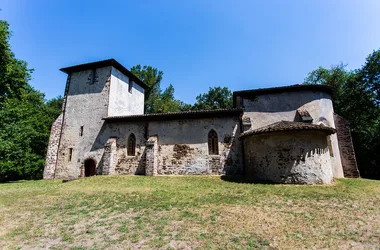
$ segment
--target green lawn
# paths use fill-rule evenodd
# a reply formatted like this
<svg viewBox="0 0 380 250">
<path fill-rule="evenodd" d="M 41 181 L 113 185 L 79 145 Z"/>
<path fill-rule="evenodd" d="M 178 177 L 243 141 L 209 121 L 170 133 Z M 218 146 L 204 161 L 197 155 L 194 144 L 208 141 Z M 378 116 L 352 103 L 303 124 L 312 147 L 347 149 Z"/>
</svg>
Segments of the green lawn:
<svg viewBox="0 0 380 250">
<path fill-rule="evenodd" d="M 191 248 L 206 249 L 298 249 L 302 248 L 363 249 L 380 249 L 380 181 L 361 179 L 338 179 L 334 185 L 320 186 L 274 185 L 241 183 L 226 181 L 214 176 L 190 177 L 102 176 L 97 176 L 64 183 L 57 181 L 23 181 L 14 183 L 0 184 L 0 249 L 15 249 L 45 248 L 58 249 L 119 249 L 138 248 L 187 249 Z"/>
</svg>

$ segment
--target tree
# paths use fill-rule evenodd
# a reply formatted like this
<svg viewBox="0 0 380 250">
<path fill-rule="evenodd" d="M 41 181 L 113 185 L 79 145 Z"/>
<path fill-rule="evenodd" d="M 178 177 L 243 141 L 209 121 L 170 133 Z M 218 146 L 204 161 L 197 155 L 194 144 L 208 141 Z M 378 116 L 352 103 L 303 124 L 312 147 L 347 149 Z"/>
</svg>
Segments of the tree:
<svg viewBox="0 0 380 250">
<path fill-rule="evenodd" d="M 48 100 L 45 104 L 47 114 L 51 117 L 55 119 L 56 118 L 60 115 L 62 111 L 62 107 L 64 99 L 62 96 L 58 96 L 58 97 Z"/>
<path fill-rule="evenodd" d="M 192 110 L 210 110 L 215 109 L 232 108 L 232 92 L 226 87 L 220 88 L 222 87 L 216 87 L 212 88 L 210 87 L 208 92 L 204 94 L 201 94 L 196 97 L 196 102 L 192 108 Z"/>
<path fill-rule="evenodd" d="M 372 176 L 377 176 L 378 179 L 380 179 L 380 114 L 380 48 L 371 54 L 366 58 L 366 62 L 360 70 L 359 72 L 360 78 L 362 84 L 361 89 L 365 89 L 367 95 L 366 97 L 372 101 L 367 101 L 372 105 L 368 105 L 364 107 L 367 111 L 370 119 L 369 118 L 370 123 L 366 124 L 367 126 L 368 136 L 366 139 L 365 149 L 362 157 L 367 160 L 368 168 L 366 169 L 367 175 Z"/>
<path fill-rule="evenodd" d="M 0 181 L 11 181 L 21 179 L 40 179 L 42 175 L 51 125 L 60 113 L 63 99 L 62 97 L 55 98 L 49 101 L 45 102 L 44 95 L 31 87 L 28 82 L 31 77 L 32 70 L 27 68 L 27 63 L 21 60 L 16 59 L 14 54 L 10 49 L 9 41 L 10 35 L 9 26 L 7 22 L 0 20 Z"/>
<path fill-rule="evenodd" d="M 50 127 L 55 118 L 49 116 L 42 94 L 28 86 L 17 98 L 6 98 L 0 111 L 0 181 L 9 181 L 21 179 L 41 179 L 43 170 L 49 136 Z"/>
<path fill-rule="evenodd" d="M 31 77 L 32 69 L 28 69 L 26 62 L 21 60 L 16 59 L 14 53 L 10 50 L 10 46 L 9 41 L 11 34 L 9 30 L 9 25 L 6 21 L 0 20 L 0 105 L 4 101 L 6 97 L 14 97 L 18 98 L 22 95 L 22 91 L 27 87 L 27 83 Z"/>
<path fill-rule="evenodd" d="M 161 88 L 160 87 L 161 79 L 162 81 L 163 72 L 158 70 L 157 68 L 153 68 L 152 66 L 143 66 L 142 68 L 140 64 L 137 65 L 131 68 L 131 72 L 134 74 L 148 86 L 148 89 L 145 90 L 145 112 L 148 113 L 154 113 L 155 111 L 155 104 L 156 102 L 160 97 Z"/>
<path fill-rule="evenodd" d="M 321 84 L 330 86 L 333 90 L 333 97 L 334 111 L 349 120 L 352 134 L 356 157 L 361 175 L 365 177 L 380 178 L 380 173 L 379 168 L 380 162 L 379 153 L 380 147 L 379 143 L 380 139 L 380 118 L 379 99 L 378 99 L 380 68 L 379 51 L 375 51 L 374 53 L 368 56 L 365 65 L 360 69 L 349 71 L 345 69 L 345 65 L 341 64 L 327 69 L 321 67 L 309 73 L 304 82 L 306 84 Z"/>
<path fill-rule="evenodd" d="M 365 64 L 360 71 L 362 79 L 363 85 L 364 83 L 365 88 L 372 92 L 373 96 L 372 97 L 377 106 L 380 106 L 380 49 L 376 51 L 375 51 L 366 58 L 366 62 Z"/>
<path fill-rule="evenodd" d="M 131 68 L 131 72 L 141 79 L 149 88 L 145 91 L 145 112 L 149 114 L 150 113 L 175 112 L 180 111 L 183 103 L 175 99 L 174 94 L 174 87 L 170 84 L 166 89 L 162 91 L 160 84 L 163 76 L 163 72 L 151 66 L 145 66 L 137 65 Z"/>
</svg>

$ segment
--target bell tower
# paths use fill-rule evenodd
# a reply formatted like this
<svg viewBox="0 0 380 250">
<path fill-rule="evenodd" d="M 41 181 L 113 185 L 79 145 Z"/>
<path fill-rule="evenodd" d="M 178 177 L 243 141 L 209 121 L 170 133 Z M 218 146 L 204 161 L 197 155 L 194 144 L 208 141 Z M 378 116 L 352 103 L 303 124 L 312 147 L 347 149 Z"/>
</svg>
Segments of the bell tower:
<svg viewBox="0 0 380 250">
<path fill-rule="evenodd" d="M 55 122 L 54 132 L 52 129 L 51 138 L 55 137 L 55 147 L 49 143 L 48 154 L 44 174 L 44 179 L 53 178 L 76 178 L 83 174 L 84 163 L 92 160 L 97 167 L 101 160 L 105 145 L 100 143 L 96 138 L 100 137 L 105 121 L 101 119 L 105 117 L 143 114 L 144 110 L 144 93 L 146 85 L 123 66 L 114 59 L 107 60 L 84 64 L 63 68 L 60 70 L 68 74 L 64 97 L 63 111 L 60 117 L 61 120 Z"/>
</svg>

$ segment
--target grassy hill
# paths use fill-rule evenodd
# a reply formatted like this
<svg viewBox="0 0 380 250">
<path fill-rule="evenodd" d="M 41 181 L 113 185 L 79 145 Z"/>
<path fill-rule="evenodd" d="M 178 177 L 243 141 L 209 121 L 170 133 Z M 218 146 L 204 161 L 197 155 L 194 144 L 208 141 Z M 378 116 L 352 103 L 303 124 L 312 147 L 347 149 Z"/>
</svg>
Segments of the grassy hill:
<svg viewBox="0 0 380 250">
<path fill-rule="evenodd" d="M 240 183 L 212 176 L 190 177 L 102 176 L 98 176 L 65 183 L 58 181 L 25 181 L 13 183 L 0 184 L 0 249 L 46 248 L 57 249 L 117 249 L 138 248 L 187 249 L 191 248 L 208 249 L 256 249 L 336 248 L 375 249 L 380 246 L 380 181 L 360 179 L 338 179 L 334 185 L 320 186 L 276 185 Z"/>
</svg>

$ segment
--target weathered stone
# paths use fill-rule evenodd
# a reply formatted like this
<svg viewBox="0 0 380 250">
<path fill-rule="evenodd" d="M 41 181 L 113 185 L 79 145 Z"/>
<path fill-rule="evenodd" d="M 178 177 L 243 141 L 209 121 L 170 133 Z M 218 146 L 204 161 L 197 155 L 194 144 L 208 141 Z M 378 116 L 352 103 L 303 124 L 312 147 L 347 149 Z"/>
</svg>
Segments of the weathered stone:
<svg viewBox="0 0 380 250">
<path fill-rule="evenodd" d="M 62 120 L 63 114 L 60 114 L 58 118 L 56 119 L 51 128 L 51 130 L 48 147 L 43 176 L 44 179 L 53 179 L 55 176 L 55 169 L 57 162 L 58 153 L 58 149 L 60 141 L 60 137 L 62 126 Z"/>
<path fill-rule="evenodd" d="M 157 156 L 158 148 L 157 143 L 158 139 L 157 136 L 151 136 L 148 140 L 146 144 L 146 175 L 148 176 L 152 176 L 157 175 Z"/>
<path fill-rule="evenodd" d="M 246 158 L 246 172 L 247 176 L 262 181 L 269 181 L 277 183 L 317 184 L 329 184 L 333 181 L 333 176 L 330 157 L 327 144 L 326 135 L 324 132 L 312 131 L 289 131 L 287 132 L 275 132 L 266 134 L 254 135 L 244 138 L 244 147 Z"/>
<path fill-rule="evenodd" d="M 313 123 L 316 124 L 322 123 L 330 127 L 335 128 L 333 102 L 332 104 L 331 96 L 328 92 L 312 90 L 307 86 L 303 87 L 302 86 L 296 91 L 288 90 L 282 91 L 277 91 L 261 93 L 251 96 L 240 95 L 240 102 L 236 102 L 238 106 L 236 107 L 244 107 L 244 115 L 250 118 L 252 125 L 252 129 L 256 129 L 281 121 L 294 121 L 297 117 L 297 110 L 302 110 L 307 111 L 309 115 L 313 118 Z M 330 136 L 331 138 L 332 148 L 334 152 L 334 157 L 331 158 L 331 165 L 333 169 L 334 177 L 339 178 L 344 177 L 339 151 L 337 136 L 336 134 Z"/>
<path fill-rule="evenodd" d="M 353 145 L 349 126 L 349 122 L 342 117 L 334 113 L 334 119 L 337 129 L 337 136 L 339 144 L 339 150 L 341 157 L 344 175 L 346 177 L 359 177 L 359 171 L 357 166 L 355 154 Z"/>
<path fill-rule="evenodd" d="M 117 151 L 116 138 L 110 138 L 107 142 L 104 147 L 104 151 L 102 168 L 102 174 L 105 175 L 111 175 L 115 174 L 115 168 L 117 164 L 118 159 L 117 158 Z"/>
</svg>

